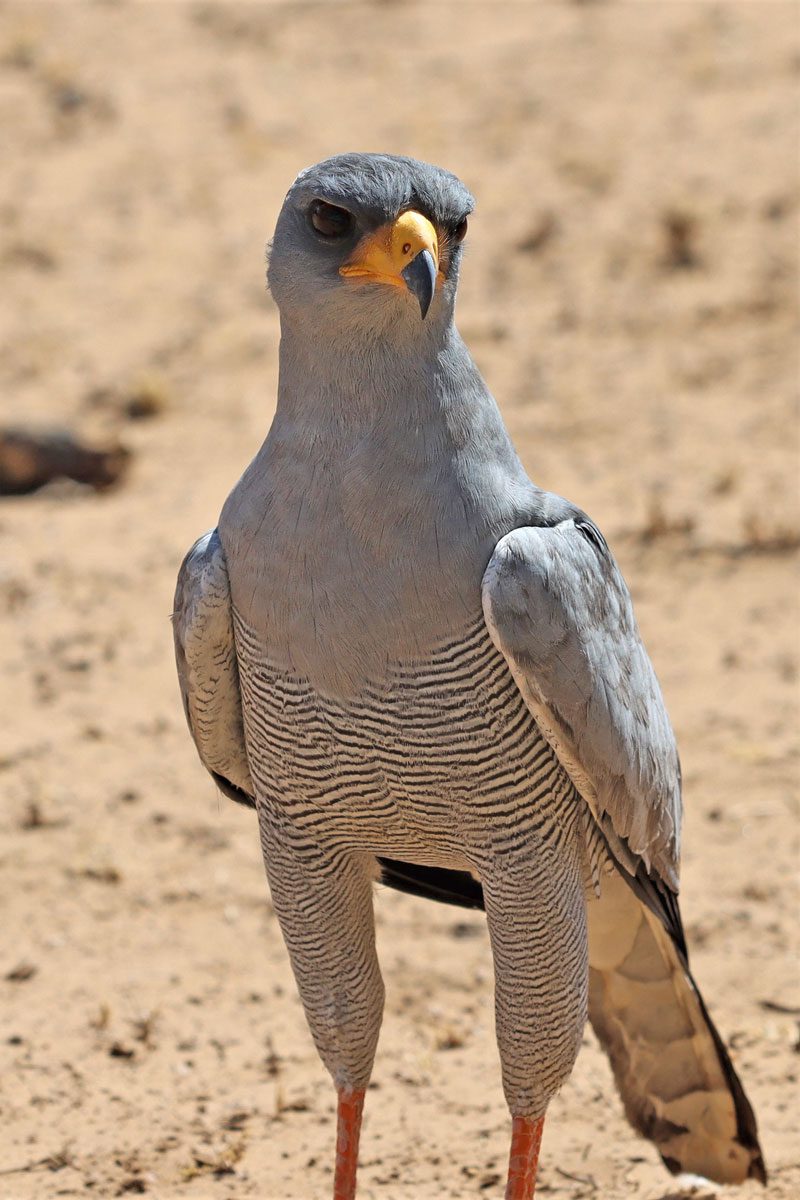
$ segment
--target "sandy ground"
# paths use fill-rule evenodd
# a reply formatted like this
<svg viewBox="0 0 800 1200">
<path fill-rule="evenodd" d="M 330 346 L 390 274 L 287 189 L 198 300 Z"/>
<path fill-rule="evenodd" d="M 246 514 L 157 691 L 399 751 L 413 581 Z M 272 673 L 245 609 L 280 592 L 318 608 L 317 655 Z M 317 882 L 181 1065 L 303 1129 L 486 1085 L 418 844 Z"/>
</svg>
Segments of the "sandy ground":
<svg viewBox="0 0 800 1200">
<path fill-rule="evenodd" d="M 219 799 L 196 759 L 178 706 L 168 618 L 176 569 L 189 542 L 214 523 L 226 492 L 265 435 L 275 392 L 279 325 L 263 285 L 262 249 L 286 187 L 304 164 L 353 148 L 410 152 L 455 169 L 479 196 L 461 290 L 460 325 L 497 397 L 532 476 L 584 506 L 607 532 L 628 577 L 682 746 L 687 800 L 683 902 L 695 969 L 758 1112 L 775 1200 L 800 1196 L 796 1129 L 800 999 L 795 936 L 798 814 L 797 336 L 799 7 L 782 3 L 344 4 L 74 3 L 0 5 L 2 422 L 64 426 L 99 441 L 119 439 L 133 452 L 127 480 L 102 496 L 67 482 L 0 504 L 2 926 L 0 930 L 0 1195 L 6 1200 L 75 1196 L 297 1200 L 329 1195 L 333 1096 L 307 1032 L 263 879 L 253 815 Z M 482 919 L 384 892 L 376 900 L 388 1009 L 364 1129 L 361 1196 L 384 1199 L 501 1196 L 508 1131 L 493 1037 L 490 957 Z M 680 1188 L 625 1123 L 604 1062 L 589 1032 L 577 1069 L 549 1112 L 538 1195 L 644 1200 L 709 1194 Z M 755 1184 L 723 1197 L 763 1195 Z"/>
</svg>

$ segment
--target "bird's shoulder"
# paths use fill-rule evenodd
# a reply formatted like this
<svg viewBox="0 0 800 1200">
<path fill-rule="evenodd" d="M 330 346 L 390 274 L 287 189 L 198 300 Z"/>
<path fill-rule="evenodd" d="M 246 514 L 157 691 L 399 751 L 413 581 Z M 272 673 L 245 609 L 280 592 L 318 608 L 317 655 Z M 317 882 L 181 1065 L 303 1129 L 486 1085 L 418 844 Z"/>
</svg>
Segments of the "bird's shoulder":
<svg viewBox="0 0 800 1200">
<path fill-rule="evenodd" d="M 482 580 L 484 615 L 490 635 L 507 662 L 534 716 L 609 839 L 615 842 L 617 859 L 627 858 L 626 869 L 638 870 L 638 860 L 677 890 L 681 800 L 681 778 L 677 748 L 660 686 L 639 632 L 630 593 L 603 534 L 585 512 L 558 497 L 543 497 L 533 524 L 518 527 L 499 539 Z"/>
</svg>

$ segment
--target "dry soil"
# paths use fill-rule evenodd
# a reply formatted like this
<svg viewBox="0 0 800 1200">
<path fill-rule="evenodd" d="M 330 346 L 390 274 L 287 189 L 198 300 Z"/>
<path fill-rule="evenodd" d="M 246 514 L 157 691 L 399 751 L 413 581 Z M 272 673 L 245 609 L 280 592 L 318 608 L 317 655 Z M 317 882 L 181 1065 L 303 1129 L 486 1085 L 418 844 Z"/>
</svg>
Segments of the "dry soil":
<svg viewBox="0 0 800 1200">
<path fill-rule="evenodd" d="M 278 319 L 263 286 L 263 247 L 286 189 L 300 167 L 346 148 L 408 152 L 456 170 L 477 194 L 459 303 L 460 326 L 493 389 L 532 477 L 584 506 L 607 533 L 628 578 L 681 743 L 687 806 L 682 900 L 694 967 L 758 1112 L 774 1200 L 799 1197 L 796 888 L 798 859 L 797 348 L 799 7 L 788 3 L 124 3 L 61 2 L 0 5 L 2 424 L 68 428 L 99 443 L 120 440 L 133 454 L 125 481 L 102 495 L 65 481 L 0 504 L 2 927 L 0 931 L 0 1195 L 6 1200 L 144 1194 L 156 1200 L 303 1200 L 330 1195 L 333 1094 L 308 1035 L 263 879 L 253 814 L 220 799 L 197 761 L 178 705 L 169 621 L 175 571 L 189 542 L 215 522 L 222 500 L 267 430 L 276 389 Z M 388 1007 L 365 1123 L 361 1174 L 363 1199 L 501 1197 L 508 1131 L 493 1037 L 491 964 L 483 920 L 383 891 L 376 902 Z M 680 1187 L 626 1125 L 603 1058 L 588 1031 L 584 1052 L 547 1120 L 538 1196 L 652 1200 L 709 1193 Z M 719 1194 L 756 1200 L 758 1185 Z"/>
</svg>

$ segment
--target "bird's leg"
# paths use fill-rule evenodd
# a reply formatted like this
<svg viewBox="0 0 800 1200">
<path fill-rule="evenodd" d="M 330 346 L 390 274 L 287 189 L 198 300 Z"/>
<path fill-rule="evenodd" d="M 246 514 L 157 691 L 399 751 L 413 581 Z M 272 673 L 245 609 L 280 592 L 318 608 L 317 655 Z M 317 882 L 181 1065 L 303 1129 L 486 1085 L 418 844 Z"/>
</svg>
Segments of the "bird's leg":
<svg viewBox="0 0 800 1200">
<path fill-rule="evenodd" d="M 509 1159 L 508 1181 L 505 1196 L 506 1200 L 531 1200 L 534 1196 L 539 1153 L 545 1117 L 533 1118 L 521 1117 L 513 1117 L 511 1147 Z"/>
<path fill-rule="evenodd" d="M 334 1200 L 354 1200 L 360 1129 L 365 1090 L 370 1079 L 383 1011 L 384 990 L 376 955 L 373 918 L 371 860 L 318 844 L 316 853 L 298 854 L 284 827 L 272 828 L 270 812 L 260 813 L 263 850 L 274 908 L 281 926 L 301 998 L 316 1047 L 338 1090 L 338 1106 Z"/>
<path fill-rule="evenodd" d="M 531 1200 L 534 1194 L 538 1156 L 544 1118 L 550 1100 L 571 1073 L 580 1045 L 585 1021 L 588 966 L 583 868 L 577 851 L 532 840 L 481 867 L 481 873 L 495 968 L 496 1029 L 506 1099 L 513 1121 L 506 1200 Z"/>
<path fill-rule="evenodd" d="M 360 1133 L 365 1091 L 360 1089 L 339 1088 L 338 1095 L 336 1156 L 333 1199 L 338 1200 L 354 1200 L 356 1193 L 356 1175 Z"/>
</svg>

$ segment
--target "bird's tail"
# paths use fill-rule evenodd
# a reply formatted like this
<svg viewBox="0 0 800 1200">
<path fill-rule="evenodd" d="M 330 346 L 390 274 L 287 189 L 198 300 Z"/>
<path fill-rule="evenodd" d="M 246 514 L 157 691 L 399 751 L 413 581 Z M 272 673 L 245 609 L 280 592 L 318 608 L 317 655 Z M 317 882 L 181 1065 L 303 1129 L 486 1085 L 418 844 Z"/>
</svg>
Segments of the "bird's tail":
<svg viewBox="0 0 800 1200">
<path fill-rule="evenodd" d="M 599 898 L 589 901 L 589 1016 L 595 1032 L 608 1055 L 630 1124 L 656 1145 L 669 1171 L 695 1173 L 719 1182 L 738 1183 L 750 1178 L 767 1182 L 752 1109 L 690 973 L 684 954 L 663 925 L 616 871 L 604 877 Z"/>
</svg>

